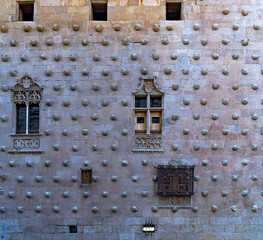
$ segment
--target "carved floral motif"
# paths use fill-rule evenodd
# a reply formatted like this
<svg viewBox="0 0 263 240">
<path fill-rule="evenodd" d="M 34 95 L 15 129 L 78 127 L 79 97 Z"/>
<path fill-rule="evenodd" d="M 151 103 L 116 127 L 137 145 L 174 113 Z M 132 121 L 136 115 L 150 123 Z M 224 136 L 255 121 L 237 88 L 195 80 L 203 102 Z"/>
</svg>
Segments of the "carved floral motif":
<svg viewBox="0 0 263 240">
<path fill-rule="evenodd" d="M 144 136 L 146 137 L 135 137 L 135 142 L 134 149 L 139 150 L 162 150 L 162 138 L 160 137 Z"/>
<path fill-rule="evenodd" d="M 166 197 L 168 196 L 162 197 L 160 195 L 159 200 L 159 204 L 162 206 L 189 206 L 193 205 L 191 203 L 191 196 L 174 196 Z"/>
</svg>

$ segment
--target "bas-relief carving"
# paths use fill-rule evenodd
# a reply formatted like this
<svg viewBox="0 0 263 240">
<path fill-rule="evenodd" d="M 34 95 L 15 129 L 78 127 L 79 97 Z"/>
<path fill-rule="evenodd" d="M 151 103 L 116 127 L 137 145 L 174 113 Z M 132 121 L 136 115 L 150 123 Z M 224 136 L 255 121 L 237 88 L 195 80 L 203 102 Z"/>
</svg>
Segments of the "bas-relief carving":
<svg viewBox="0 0 263 240">
<path fill-rule="evenodd" d="M 13 140 L 13 148 L 17 150 L 26 149 L 30 150 L 33 149 L 31 150 L 39 149 L 40 145 L 40 139 L 38 138 L 26 138 L 28 139 L 23 138 L 19 139 L 20 138 L 16 138 L 14 139 Z"/>
<path fill-rule="evenodd" d="M 38 83 L 37 84 L 36 79 L 34 79 L 27 74 L 27 75 L 16 81 L 16 83 L 13 88 L 12 91 L 12 101 L 15 103 L 21 104 L 24 103 L 40 103 L 40 102 L 42 98 L 42 90 Z"/>
<path fill-rule="evenodd" d="M 40 103 L 41 97 L 41 91 L 14 91 L 13 95 L 13 99 L 12 99 L 14 103 L 22 104 L 23 103 Z"/>
<path fill-rule="evenodd" d="M 162 145 L 162 137 L 144 136 L 137 136 L 139 137 L 135 137 L 134 142 L 134 147 L 133 151 L 153 151 L 157 150 L 161 151 L 163 150 Z"/>
<path fill-rule="evenodd" d="M 191 200 L 191 196 L 179 196 L 161 197 L 160 195 L 159 200 L 160 207 L 169 206 L 190 206 L 192 205 Z"/>
<path fill-rule="evenodd" d="M 138 81 L 139 86 L 133 93 L 133 95 L 139 94 L 144 93 L 142 94 L 149 93 L 157 93 L 163 95 L 164 93 L 165 92 L 160 89 L 156 80 L 156 76 L 149 78 L 142 77 L 144 78 L 139 78 L 139 83 Z"/>
</svg>

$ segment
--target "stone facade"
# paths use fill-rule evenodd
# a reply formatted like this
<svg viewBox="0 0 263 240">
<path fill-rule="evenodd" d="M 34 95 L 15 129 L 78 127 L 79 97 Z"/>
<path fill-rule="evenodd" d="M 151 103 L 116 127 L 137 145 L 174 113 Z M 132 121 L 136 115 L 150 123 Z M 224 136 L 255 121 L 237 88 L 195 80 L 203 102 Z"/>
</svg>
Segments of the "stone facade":
<svg viewBox="0 0 263 240">
<path fill-rule="evenodd" d="M 262 86 L 262 46 L 263 2 L 259 0 L 183 0 L 182 21 L 165 21 L 165 2 L 156 0 L 108 0 L 108 22 L 91 21 L 91 3 L 86 0 L 35 0 L 35 22 L 18 22 L 18 6 L 16 0 L 1 0 L 0 13 L 0 42 L 1 46 L 0 73 L 0 150 L 0 203 L 1 239 L 9 240 L 123 239 L 192 239 L 263 239 L 262 137 L 263 133 L 262 108 L 263 101 Z M 141 79 L 154 80 L 163 95 L 162 134 L 134 134 L 134 93 L 141 85 Z M 172 197 L 157 196 L 156 165 L 174 163 L 195 165 L 194 196 Z M 16 101 L 22 97 L 17 86 L 34 86 L 32 93 L 40 104 L 40 132 L 32 134 L 16 134 Z M 92 184 L 81 185 L 81 168 L 92 169 Z M 150 236 L 146 236 L 141 227 L 147 221 L 152 221 L 158 229 Z M 69 225 L 77 226 L 77 233 L 69 233 Z"/>
</svg>

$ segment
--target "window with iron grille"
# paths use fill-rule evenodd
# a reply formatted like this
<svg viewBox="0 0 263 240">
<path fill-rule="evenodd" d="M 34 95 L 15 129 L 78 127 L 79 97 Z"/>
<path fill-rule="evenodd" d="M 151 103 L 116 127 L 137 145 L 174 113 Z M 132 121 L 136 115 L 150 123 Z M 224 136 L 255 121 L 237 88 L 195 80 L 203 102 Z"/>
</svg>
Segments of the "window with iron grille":
<svg viewBox="0 0 263 240">
<path fill-rule="evenodd" d="M 81 184 L 83 185 L 87 184 L 92 183 L 92 169 L 81 169 Z"/>
<path fill-rule="evenodd" d="M 191 165 L 179 165 L 175 166 L 169 165 L 158 165 L 157 168 L 158 184 L 157 195 L 162 196 L 190 196 L 194 194 L 194 165 L 190 166 Z"/>
</svg>

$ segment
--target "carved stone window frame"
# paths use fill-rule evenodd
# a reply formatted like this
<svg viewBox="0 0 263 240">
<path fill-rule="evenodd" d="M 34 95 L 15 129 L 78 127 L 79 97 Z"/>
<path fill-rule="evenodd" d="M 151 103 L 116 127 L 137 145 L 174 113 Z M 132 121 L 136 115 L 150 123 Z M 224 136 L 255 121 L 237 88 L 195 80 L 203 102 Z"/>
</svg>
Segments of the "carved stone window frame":
<svg viewBox="0 0 263 240">
<path fill-rule="evenodd" d="M 157 79 L 154 75 L 154 77 L 149 77 L 147 78 L 143 77 L 139 78 L 139 87 L 132 93 L 134 97 L 134 107 L 133 109 L 134 115 L 133 119 L 135 119 L 136 112 L 142 110 L 135 107 L 135 101 L 136 97 L 147 97 L 147 104 L 144 110 L 147 116 L 146 119 L 146 123 L 147 125 L 145 133 L 136 133 L 134 128 L 134 141 L 133 152 L 163 152 L 163 136 L 164 130 L 163 132 L 164 126 L 163 122 L 164 108 L 164 92 L 159 87 L 157 83 Z M 161 97 L 162 104 L 160 108 L 155 108 L 161 112 L 161 132 L 150 132 L 150 120 L 151 112 L 154 108 L 150 108 L 150 97 L 152 96 L 157 97 Z M 135 123 L 134 126 L 135 129 Z"/>
<path fill-rule="evenodd" d="M 29 121 L 28 116 L 28 108 L 29 104 L 39 104 L 39 110 L 40 112 L 43 92 L 43 88 L 37 83 L 37 79 L 32 77 L 28 74 L 26 74 L 21 78 L 16 80 L 16 82 L 11 89 L 11 101 L 13 104 L 13 117 L 13 121 L 15 132 L 14 134 L 10 134 L 10 137 L 12 137 L 13 143 L 13 150 L 7 151 L 10 153 L 41 153 L 44 151 L 40 150 L 40 138 L 42 135 L 40 132 L 41 121 L 39 112 L 39 132 L 37 133 L 29 133 L 28 128 Z M 22 104 L 25 103 L 27 107 L 26 122 L 26 133 L 16 133 L 17 122 L 16 115 L 16 104 Z"/>
</svg>

